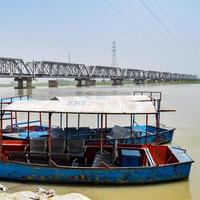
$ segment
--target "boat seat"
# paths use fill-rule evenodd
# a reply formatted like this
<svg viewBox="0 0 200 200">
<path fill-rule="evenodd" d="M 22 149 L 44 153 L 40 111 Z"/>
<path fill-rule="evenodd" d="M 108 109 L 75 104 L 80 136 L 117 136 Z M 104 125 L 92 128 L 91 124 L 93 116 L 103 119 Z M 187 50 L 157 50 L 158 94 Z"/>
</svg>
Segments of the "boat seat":
<svg viewBox="0 0 200 200">
<path fill-rule="evenodd" d="M 64 132 L 62 128 L 52 128 L 52 137 L 63 137 L 64 136 Z"/>
<path fill-rule="evenodd" d="M 27 145 L 25 146 L 23 151 L 7 151 L 5 152 L 7 155 L 8 160 L 13 160 L 11 161 L 15 160 L 16 161 L 27 162 L 28 159 L 27 154 L 27 150 L 29 145 Z"/>
<path fill-rule="evenodd" d="M 115 125 L 112 129 L 110 133 L 109 135 L 108 133 L 108 139 L 117 139 L 126 138 L 130 138 L 131 136 L 131 130 L 117 125 Z"/>
<path fill-rule="evenodd" d="M 57 138 L 52 138 L 51 149 L 51 160 L 54 160 L 52 161 L 59 165 L 69 165 L 70 160 L 70 156 L 66 153 L 66 139 L 64 137 L 61 137 Z"/>
<path fill-rule="evenodd" d="M 90 129 L 89 127 L 81 127 L 78 129 L 78 133 L 81 135 L 90 135 L 91 130 Z"/>
<path fill-rule="evenodd" d="M 93 162 L 92 167 L 95 167 L 108 166 L 108 167 L 113 165 L 116 159 L 115 153 L 110 153 L 104 150 L 103 149 L 102 156 L 100 151 L 99 150 L 96 154 Z"/>
<path fill-rule="evenodd" d="M 32 138 L 30 141 L 30 146 L 29 157 L 31 162 L 43 163 L 47 163 L 48 158 L 47 147 L 48 146 L 47 143 L 47 138 L 42 137 L 40 138 Z"/>
<path fill-rule="evenodd" d="M 63 137 L 59 137 L 57 138 L 52 138 L 51 149 L 51 153 L 54 154 L 64 154 L 66 149 L 66 139 Z"/>
<path fill-rule="evenodd" d="M 64 135 L 68 137 L 68 136 L 73 135 L 77 135 L 78 133 L 76 127 L 67 127 L 69 128 L 64 128 Z"/>
<path fill-rule="evenodd" d="M 73 157 L 84 157 L 85 149 L 85 141 L 83 140 L 68 140 L 67 145 L 67 154 Z"/>
</svg>

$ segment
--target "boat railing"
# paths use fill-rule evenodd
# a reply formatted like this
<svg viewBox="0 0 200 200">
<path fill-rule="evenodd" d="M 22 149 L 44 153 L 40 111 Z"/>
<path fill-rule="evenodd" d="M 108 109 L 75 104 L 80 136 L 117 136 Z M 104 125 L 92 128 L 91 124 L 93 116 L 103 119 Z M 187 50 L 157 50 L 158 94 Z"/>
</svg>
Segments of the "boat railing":
<svg viewBox="0 0 200 200">
<path fill-rule="evenodd" d="M 133 91 L 132 94 L 135 95 L 147 95 L 152 98 L 155 99 L 163 100 L 162 99 L 162 92 L 152 91 Z"/>
<path fill-rule="evenodd" d="M 0 102 L 1 104 L 1 110 L 3 107 L 3 105 L 6 105 L 16 101 L 17 100 L 21 100 L 19 101 L 24 100 L 29 100 L 30 99 L 30 95 L 19 95 L 21 96 L 17 96 L 11 97 L 1 98 Z"/>
<path fill-rule="evenodd" d="M 14 123 L 13 126 L 26 125 L 28 125 L 28 122 L 17 122 L 19 123 Z M 40 123 L 40 120 L 32 120 L 34 121 L 29 121 L 29 124 L 38 123 Z"/>
<path fill-rule="evenodd" d="M 156 110 L 160 110 L 162 97 L 162 93 L 160 92 L 158 92 L 154 91 L 156 92 L 150 91 L 133 91 L 132 94 L 135 95 L 146 95 L 150 97 L 152 102 L 153 102 L 154 106 L 158 109 Z"/>
</svg>

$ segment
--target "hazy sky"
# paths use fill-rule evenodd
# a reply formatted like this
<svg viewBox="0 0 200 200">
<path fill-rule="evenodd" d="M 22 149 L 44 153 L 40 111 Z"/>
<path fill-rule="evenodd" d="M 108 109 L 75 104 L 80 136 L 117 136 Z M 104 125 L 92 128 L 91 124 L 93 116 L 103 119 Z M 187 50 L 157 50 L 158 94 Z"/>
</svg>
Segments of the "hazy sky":
<svg viewBox="0 0 200 200">
<path fill-rule="evenodd" d="M 67 62 L 68 58 L 68 53 L 71 53 L 71 62 L 78 63 L 83 63 L 89 65 L 111 65 L 112 50 L 111 45 L 113 40 L 116 40 L 117 62 L 118 66 L 123 67 L 136 68 L 165 71 L 184 73 L 200 74 L 200 37 L 200 0 L 91 0 L 0 0 L 0 57 L 15 57 L 22 58 L 26 61 L 33 60 L 43 60 L 62 61 Z"/>
</svg>

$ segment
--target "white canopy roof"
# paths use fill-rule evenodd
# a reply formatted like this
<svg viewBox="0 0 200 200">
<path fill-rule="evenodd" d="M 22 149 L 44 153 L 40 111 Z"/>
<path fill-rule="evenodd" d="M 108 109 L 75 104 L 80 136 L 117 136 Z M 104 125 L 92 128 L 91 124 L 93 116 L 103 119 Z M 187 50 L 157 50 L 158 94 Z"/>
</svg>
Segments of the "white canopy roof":
<svg viewBox="0 0 200 200">
<path fill-rule="evenodd" d="M 35 101 L 31 101 L 15 102 L 5 107 L 3 110 L 7 111 L 26 112 L 28 111 L 33 112 L 45 112 L 66 113 L 88 113 L 92 114 L 96 113 L 119 114 L 132 114 L 130 113 L 139 114 L 152 114 L 156 113 L 155 107 L 151 101 L 144 101 L 138 100 L 133 96 L 89 96 L 85 97 L 64 97 L 64 99 L 59 101 L 45 100 Z"/>
<path fill-rule="evenodd" d="M 114 98 L 120 100 L 124 99 L 125 97 L 128 101 L 129 98 L 131 101 L 150 101 L 152 100 L 150 96 L 144 95 L 128 95 L 124 96 L 120 95 L 116 95 L 114 96 L 80 96 L 82 97 L 76 96 L 57 96 L 52 98 L 51 100 L 66 101 L 70 101 L 68 100 L 72 101 L 72 100 L 76 101 L 82 99 L 80 100 L 93 101 L 97 101 L 97 99 L 98 97 L 98 101 L 104 101 L 106 97 L 106 100 L 112 100 Z"/>
</svg>

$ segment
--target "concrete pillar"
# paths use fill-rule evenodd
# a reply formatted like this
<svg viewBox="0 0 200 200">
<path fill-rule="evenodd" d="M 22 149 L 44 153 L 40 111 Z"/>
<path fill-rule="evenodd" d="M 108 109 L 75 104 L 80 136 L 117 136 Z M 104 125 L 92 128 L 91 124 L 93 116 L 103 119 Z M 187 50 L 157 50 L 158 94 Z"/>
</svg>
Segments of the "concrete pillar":
<svg viewBox="0 0 200 200">
<path fill-rule="evenodd" d="M 112 81 L 112 85 L 122 85 L 123 83 L 123 79 L 117 78 L 112 78 L 111 81 Z"/>
<path fill-rule="evenodd" d="M 85 85 L 88 86 L 95 86 L 96 84 L 96 80 L 86 79 L 85 81 Z"/>
<path fill-rule="evenodd" d="M 138 84 L 144 84 L 145 83 L 145 79 L 135 79 L 135 83 Z"/>
<path fill-rule="evenodd" d="M 24 88 L 23 83 L 23 79 L 21 78 L 16 78 L 13 80 L 17 82 L 17 86 L 13 88 L 18 89 L 23 89 Z"/>
<path fill-rule="evenodd" d="M 75 79 L 77 82 L 76 86 L 78 87 L 87 86 L 92 86 L 96 85 L 96 80 L 83 78 L 77 78 Z"/>
<path fill-rule="evenodd" d="M 48 86 L 51 87 L 58 87 L 58 80 L 49 80 L 48 82 Z"/>
<path fill-rule="evenodd" d="M 34 88 L 32 85 L 32 78 L 28 77 L 17 77 L 13 80 L 16 81 L 17 81 L 17 87 L 16 85 L 15 89 L 27 89 Z M 24 81 L 26 81 L 26 85 L 24 87 Z"/>
<path fill-rule="evenodd" d="M 78 82 L 77 83 L 76 86 L 79 87 L 80 87 L 84 86 L 82 82 L 83 82 L 83 79 L 79 79 L 77 78 L 74 80 Z"/>
<path fill-rule="evenodd" d="M 26 83 L 26 88 L 33 88 L 32 83 L 32 78 L 27 78 Z"/>
</svg>

